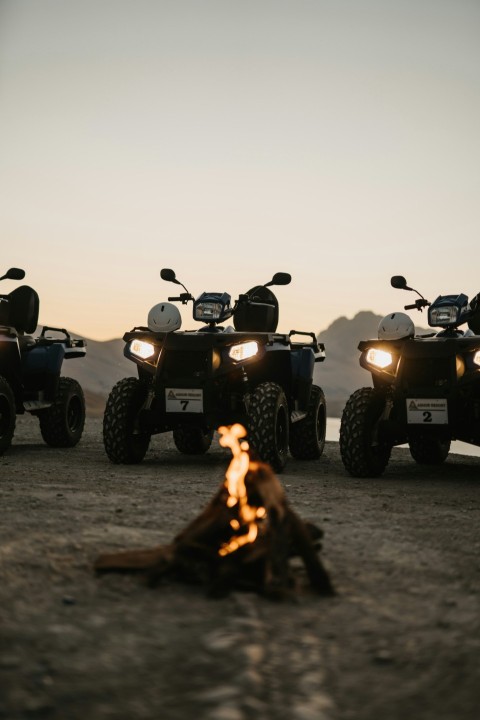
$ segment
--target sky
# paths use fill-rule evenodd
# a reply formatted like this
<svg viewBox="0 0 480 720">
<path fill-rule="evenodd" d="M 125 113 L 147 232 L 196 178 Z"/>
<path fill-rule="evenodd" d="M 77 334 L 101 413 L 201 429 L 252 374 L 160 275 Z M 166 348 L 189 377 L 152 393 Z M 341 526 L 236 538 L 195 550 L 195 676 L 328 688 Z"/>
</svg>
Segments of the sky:
<svg viewBox="0 0 480 720">
<path fill-rule="evenodd" d="M 319 332 L 340 316 L 352 317 L 362 309 L 385 315 L 414 300 L 412 295 L 390 288 L 390 276 L 400 273 L 430 301 L 440 294 L 463 292 L 471 297 L 480 291 L 480 2 L 474 0 L 59 0 L 0 0 L 0 275 L 10 266 L 25 268 L 26 280 L 40 294 L 40 323 L 57 325 L 98 341 L 119 337 L 134 326 L 145 324 L 150 307 L 178 290 L 160 279 L 160 268 L 169 266 L 195 297 L 203 291 L 229 292 L 233 299 L 253 286 L 268 282 L 276 271 L 292 273 L 292 284 L 274 289 L 280 304 L 279 331 L 294 329 Z M 190 305 L 181 308 L 184 328 L 194 328 Z M 1 293 L 10 292 L 18 283 L 2 281 Z M 413 319 L 425 326 L 425 319 L 417 314 Z"/>
</svg>

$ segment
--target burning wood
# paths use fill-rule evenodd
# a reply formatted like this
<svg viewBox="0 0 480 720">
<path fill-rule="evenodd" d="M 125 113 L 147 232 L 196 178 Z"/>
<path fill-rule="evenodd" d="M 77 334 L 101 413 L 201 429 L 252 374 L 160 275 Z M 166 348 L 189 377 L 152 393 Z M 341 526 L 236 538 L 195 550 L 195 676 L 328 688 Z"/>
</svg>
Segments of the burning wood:
<svg viewBox="0 0 480 720">
<path fill-rule="evenodd" d="M 148 584 L 154 587 L 163 577 L 172 577 L 180 581 L 200 583 L 206 587 L 209 595 L 219 597 L 234 589 L 253 590 L 273 598 L 282 598 L 295 588 L 295 578 L 289 563 L 290 558 L 297 556 L 302 558 L 312 588 L 321 595 L 333 595 L 334 591 L 328 575 L 318 556 L 322 531 L 313 524 L 302 521 L 289 505 L 280 482 L 269 465 L 251 459 L 245 430 L 239 423 L 229 427 L 219 427 L 220 444 L 231 449 L 233 456 L 225 476 L 225 480 L 206 508 L 169 544 L 148 549 L 133 550 L 99 556 L 93 565 L 97 572 L 139 572 L 145 574 Z"/>
</svg>

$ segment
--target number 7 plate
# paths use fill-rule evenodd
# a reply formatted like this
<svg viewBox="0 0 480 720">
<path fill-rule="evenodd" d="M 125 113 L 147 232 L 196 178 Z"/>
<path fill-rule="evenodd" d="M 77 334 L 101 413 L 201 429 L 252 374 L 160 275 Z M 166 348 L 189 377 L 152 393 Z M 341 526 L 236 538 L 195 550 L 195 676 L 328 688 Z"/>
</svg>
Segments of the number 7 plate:
<svg viewBox="0 0 480 720">
<path fill-rule="evenodd" d="M 167 388 L 165 390 L 165 396 L 166 412 L 173 413 L 203 413 L 203 389 Z"/>
<path fill-rule="evenodd" d="M 420 424 L 424 425 L 441 424 L 448 424 L 448 411 L 446 399 L 433 399 L 407 398 L 406 402 L 407 412 L 407 420 L 408 424 Z"/>
</svg>

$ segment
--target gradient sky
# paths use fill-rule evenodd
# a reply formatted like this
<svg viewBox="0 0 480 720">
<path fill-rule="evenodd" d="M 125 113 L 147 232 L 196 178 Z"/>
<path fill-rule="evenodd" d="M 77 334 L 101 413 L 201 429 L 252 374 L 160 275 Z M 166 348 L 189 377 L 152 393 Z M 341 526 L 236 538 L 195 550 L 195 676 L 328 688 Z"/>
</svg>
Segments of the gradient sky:
<svg viewBox="0 0 480 720">
<path fill-rule="evenodd" d="M 205 290 L 229 291 L 234 298 L 254 285 L 267 282 L 275 271 L 290 271 L 293 283 L 276 291 L 280 304 L 280 330 L 301 329 L 318 332 L 340 316 L 368 309 L 382 315 L 400 309 L 414 298 L 389 287 L 390 275 L 402 274 L 431 301 L 439 294 L 464 292 L 471 297 L 480 291 L 480 2 L 473 0 L 0 0 L 0 215 L 1 271 L 13 265 L 25 268 L 27 281 L 41 294 L 40 322 L 59 325 L 98 340 L 118 337 L 133 326 L 144 324 L 149 308 L 176 290 L 159 279 L 160 267 L 172 267 L 194 296 Z M 181 309 L 185 327 L 194 327 L 190 306 Z M 16 284 L 4 280 L 0 291 L 9 292 Z M 425 317 L 413 316 L 424 327 Z"/>
</svg>

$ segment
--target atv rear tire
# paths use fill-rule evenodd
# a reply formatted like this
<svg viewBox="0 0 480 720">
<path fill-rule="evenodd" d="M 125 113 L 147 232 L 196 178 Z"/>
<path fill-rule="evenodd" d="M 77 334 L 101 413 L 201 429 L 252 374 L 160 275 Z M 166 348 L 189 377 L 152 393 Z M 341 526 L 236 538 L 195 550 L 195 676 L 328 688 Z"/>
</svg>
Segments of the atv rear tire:
<svg viewBox="0 0 480 720">
<path fill-rule="evenodd" d="M 16 419 L 16 411 L 15 398 L 12 390 L 6 379 L 0 376 L 0 456 L 9 448 L 11 444 L 15 429 Z"/>
<path fill-rule="evenodd" d="M 385 398 L 384 394 L 375 389 L 367 387 L 356 390 L 349 398 L 343 411 L 341 420 L 339 444 L 341 457 L 346 470 L 351 476 L 363 478 L 380 476 L 389 462 L 392 445 L 386 442 L 380 442 L 376 436 L 377 424 L 385 408 Z"/>
<path fill-rule="evenodd" d="M 251 395 L 248 414 L 248 441 L 250 446 L 259 456 L 262 461 L 270 464 L 275 471 L 281 472 L 285 466 L 287 460 L 289 443 L 289 413 L 287 401 L 283 390 L 278 384 L 271 382 L 266 382 L 259 385 Z"/>
<path fill-rule="evenodd" d="M 443 463 L 447 458 L 450 448 L 450 440 L 442 441 L 436 438 L 423 435 L 409 439 L 409 447 L 412 458 L 419 464 L 438 465 Z"/>
<path fill-rule="evenodd" d="M 45 442 L 52 447 L 74 447 L 79 441 L 83 432 L 85 421 L 85 402 L 83 390 L 77 381 L 68 377 L 60 377 L 55 400 L 51 407 L 38 412 L 41 434 Z"/>
<path fill-rule="evenodd" d="M 311 389 L 309 404 L 306 417 L 299 421 L 290 425 L 290 433 L 289 446 L 291 455 L 297 459 L 304 459 L 306 460 L 317 459 L 322 455 L 325 445 L 326 425 L 326 405 L 324 393 L 320 387 L 313 385 Z"/>
<path fill-rule="evenodd" d="M 103 438 L 105 450 L 110 460 L 117 464 L 132 464 L 139 463 L 143 460 L 148 449 L 151 437 L 151 433 L 141 432 L 138 427 L 138 414 L 145 400 L 147 389 L 137 378 L 129 377 L 121 380 L 114 386 L 108 398 L 103 419 Z"/>
<path fill-rule="evenodd" d="M 173 437 L 175 445 L 180 453 L 192 455 L 200 455 L 206 453 L 209 449 L 211 445 L 213 437 L 213 430 L 203 430 L 202 428 L 193 426 L 181 426 L 173 430 Z"/>
</svg>

